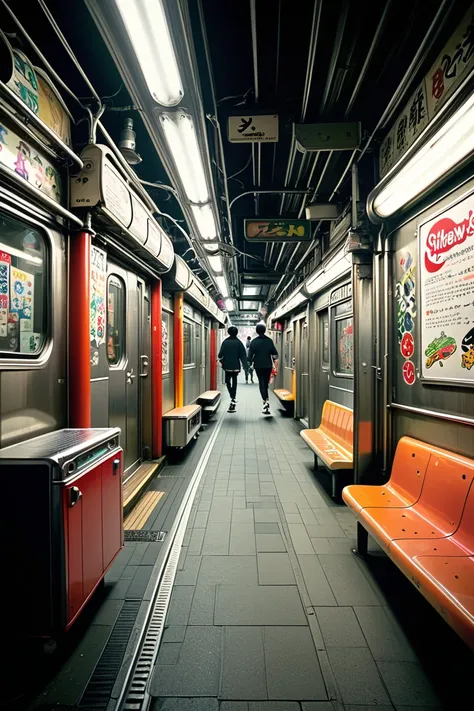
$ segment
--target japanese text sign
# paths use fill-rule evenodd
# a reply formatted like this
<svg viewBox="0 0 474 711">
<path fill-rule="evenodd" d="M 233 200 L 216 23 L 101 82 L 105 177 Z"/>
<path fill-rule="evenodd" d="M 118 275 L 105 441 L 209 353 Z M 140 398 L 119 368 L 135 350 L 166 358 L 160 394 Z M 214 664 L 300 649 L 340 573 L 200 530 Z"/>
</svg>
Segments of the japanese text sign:
<svg viewBox="0 0 474 711">
<path fill-rule="evenodd" d="M 229 141 L 234 143 L 253 142 L 278 142 L 279 136 L 279 124 L 277 115 L 267 115 L 245 116 L 230 116 L 228 120 L 228 137 Z"/>
<path fill-rule="evenodd" d="M 250 219 L 244 220 L 244 225 L 245 237 L 248 241 L 255 242 L 299 242 L 311 240 L 311 222 L 306 220 L 277 219 L 260 219 L 262 220 Z"/>
</svg>

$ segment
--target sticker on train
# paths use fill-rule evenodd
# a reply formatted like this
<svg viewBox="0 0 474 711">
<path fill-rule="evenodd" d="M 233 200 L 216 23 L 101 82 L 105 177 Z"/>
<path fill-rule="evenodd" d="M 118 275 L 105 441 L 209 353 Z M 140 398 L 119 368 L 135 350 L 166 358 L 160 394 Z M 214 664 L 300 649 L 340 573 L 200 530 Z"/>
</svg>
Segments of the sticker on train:
<svg viewBox="0 0 474 711">
<path fill-rule="evenodd" d="M 421 346 L 423 354 L 421 378 L 434 380 L 474 384 L 473 352 L 474 346 L 472 342 L 474 327 L 474 195 L 470 194 L 440 215 L 421 225 L 419 229 L 421 319 Z"/>
<path fill-rule="evenodd" d="M 105 341 L 106 319 L 106 282 L 107 254 L 103 251 L 92 245 L 91 250 L 90 275 L 90 341 L 91 345 L 90 358 L 91 365 L 97 365 L 99 361 L 99 348 Z"/>
<path fill-rule="evenodd" d="M 411 358 L 413 356 L 415 348 L 414 347 L 414 340 L 412 334 L 406 331 L 403 336 L 400 345 L 400 351 L 403 357 L 407 359 Z"/>
<path fill-rule="evenodd" d="M 410 386 L 414 384 L 416 379 L 416 374 L 414 365 L 412 361 L 408 360 L 404 362 L 402 370 L 403 378 L 405 383 Z"/>
</svg>

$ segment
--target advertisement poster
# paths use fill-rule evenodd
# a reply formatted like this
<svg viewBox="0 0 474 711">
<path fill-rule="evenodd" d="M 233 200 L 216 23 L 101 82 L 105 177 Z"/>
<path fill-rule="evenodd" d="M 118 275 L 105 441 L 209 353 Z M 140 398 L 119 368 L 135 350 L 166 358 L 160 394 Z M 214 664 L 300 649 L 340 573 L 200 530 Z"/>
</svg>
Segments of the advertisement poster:
<svg viewBox="0 0 474 711">
<path fill-rule="evenodd" d="M 34 288 L 34 276 L 15 267 L 11 267 L 10 274 L 10 286 L 11 290 L 10 303 L 10 312 L 18 314 L 18 318 L 20 325 L 20 330 L 29 332 L 33 330 L 33 310 Z"/>
<path fill-rule="evenodd" d="M 169 334 L 168 330 L 169 314 L 163 314 L 162 319 L 162 373 L 165 374 L 169 373 Z"/>
<path fill-rule="evenodd" d="M 9 303 L 9 283 L 11 259 L 11 256 L 7 253 L 0 251 L 0 309 L 8 309 Z"/>
<path fill-rule="evenodd" d="M 474 195 L 471 194 L 439 216 L 419 227 L 421 314 L 421 378 L 440 381 L 474 384 Z"/>
<path fill-rule="evenodd" d="M 107 256 L 105 252 L 92 245 L 91 250 L 90 307 L 90 323 L 91 365 L 97 365 L 99 357 L 99 348 L 105 341 L 106 317 L 106 274 Z"/>
</svg>

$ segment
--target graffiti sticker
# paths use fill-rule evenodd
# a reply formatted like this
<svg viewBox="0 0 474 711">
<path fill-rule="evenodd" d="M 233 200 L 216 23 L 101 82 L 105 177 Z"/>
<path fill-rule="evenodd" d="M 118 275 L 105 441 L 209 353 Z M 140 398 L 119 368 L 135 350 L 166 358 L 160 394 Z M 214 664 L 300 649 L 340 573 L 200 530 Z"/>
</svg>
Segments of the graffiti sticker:
<svg viewBox="0 0 474 711">
<path fill-rule="evenodd" d="M 400 266 L 402 270 L 402 276 L 396 285 L 397 313 L 397 336 L 401 354 L 407 361 L 403 363 L 402 370 L 404 382 L 409 385 L 413 385 L 415 381 L 416 377 L 415 367 L 409 359 L 413 357 L 415 352 L 415 343 L 413 334 L 415 327 L 415 321 L 417 313 L 416 293 L 415 265 L 411 253 L 407 251 L 400 261 Z"/>
<path fill-rule="evenodd" d="M 405 383 L 410 386 L 414 384 L 416 379 L 415 368 L 413 362 L 409 360 L 404 362 L 402 370 L 403 378 Z"/>
</svg>

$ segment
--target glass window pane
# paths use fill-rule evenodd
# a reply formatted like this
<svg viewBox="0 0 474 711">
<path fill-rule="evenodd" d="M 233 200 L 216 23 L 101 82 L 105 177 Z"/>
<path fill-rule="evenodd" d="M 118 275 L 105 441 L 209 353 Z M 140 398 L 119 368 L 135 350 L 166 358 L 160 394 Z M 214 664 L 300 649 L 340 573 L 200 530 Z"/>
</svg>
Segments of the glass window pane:
<svg viewBox="0 0 474 711">
<path fill-rule="evenodd" d="M 321 337 L 322 345 L 322 364 L 325 366 L 329 366 L 329 317 L 328 313 L 325 313 L 322 318 L 322 333 Z"/>
<path fill-rule="evenodd" d="M 336 372 L 343 374 L 353 374 L 353 321 L 352 317 L 341 319 L 336 321 L 336 347 L 337 351 L 336 358 Z"/>
<path fill-rule="evenodd" d="M 41 232 L 22 221 L 0 213 L 0 353 L 38 355 L 46 341 L 47 335 L 48 310 L 51 298 L 47 288 L 47 250 L 45 238 Z"/>
<path fill-rule="evenodd" d="M 170 371 L 169 352 L 170 347 L 169 338 L 169 332 L 170 316 L 167 312 L 162 312 L 162 373 L 167 375 Z"/>
<path fill-rule="evenodd" d="M 107 355 L 108 361 L 111 366 L 115 366 L 119 364 L 124 357 L 125 343 L 125 288 L 122 280 L 114 276 L 110 276 L 108 280 L 108 292 L 107 333 Z"/>
<path fill-rule="evenodd" d="M 189 365 L 193 364 L 192 349 L 192 324 L 185 321 L 183 325 L 183 345 L 184 365 Z"/>
</svg>

